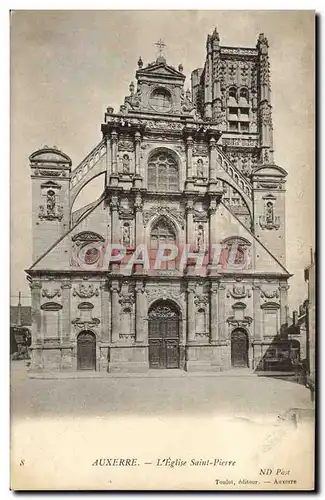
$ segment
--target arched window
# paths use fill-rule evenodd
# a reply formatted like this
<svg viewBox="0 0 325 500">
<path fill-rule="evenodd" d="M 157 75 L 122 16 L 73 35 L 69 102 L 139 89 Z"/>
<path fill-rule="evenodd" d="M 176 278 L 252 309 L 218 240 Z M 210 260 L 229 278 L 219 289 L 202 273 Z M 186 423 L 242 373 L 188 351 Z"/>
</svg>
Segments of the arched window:
<svg viewBox="0 0 325 500">
<path fill-rule="evenodd" d="M 160 218 L 153 226 L 151 231 L 150 242 L 150 269 L 154 269 L 155 264 L 158 250 L 160 245 L 165 244 L 176 244 L 176 236 L 174 230 L 165 218 Z M 175 269 L 176 265 L 175 259 L 166 261 L 160 263 L 159 269 L 163 270 L 170 269 Z M 168 255 L 170 251 L 166 248 L 164 255 Z"/>
<path fill-rule="evenodd" d="M 201 308 L 197 311 L 196 318 L 196 333 L 200 334 L 205 333 L 206 333 L 206 314 L 205 309 Z"/>
<path fill-rule="evenodd" d="M 150 98 L 150 104 L 153 109 L 158 112 L 168 112 L 171 110 L 172 106 L 172 99 L 170 94 L 167 90 L 163 88 L 159 88 L 159 89 L 154 90 Z"/>
<path fill-rule="evenodd" d="M 248 90 L 245 88 L 241 88 L 240 91 L 240 98 L 241 100 L 245 100 L 248 104 Z"/>
<path fill-rule="evenodd" d="M 125 308 L 122 310 L 120 327 L 122 335 L 130 335 L 132 331 L 131 324 L 132 318 L 131 309 L 129 308 Z"/>
<path fill-rule="evenodd" d="M 236 100 L 236 98 L 237 92 L 236 87 L 230 87 L 229 90 L 229 99 L 233 99 Z"/>
<path fill-rule="evenodd" d="M 158 191 L 177 191 L 179 188 L 179 175 L 178 166 L 176 161 L 174 157 L 170 154 L 166 152 L 158 152 L 151 157 L 148 166 L 148 189 Z"/>
</svg>

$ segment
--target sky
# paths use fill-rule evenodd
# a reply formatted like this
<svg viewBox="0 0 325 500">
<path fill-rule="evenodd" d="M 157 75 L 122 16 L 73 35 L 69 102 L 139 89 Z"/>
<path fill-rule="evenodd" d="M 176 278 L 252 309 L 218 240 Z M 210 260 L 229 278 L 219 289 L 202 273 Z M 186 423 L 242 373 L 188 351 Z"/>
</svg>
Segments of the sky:
<svg viewBox="0 0 325 500">
<path fill-rule="evenodd" d="M 24 270 L 31 265 L 32 234 L 31 229 L 31 184 L 28 156 L 43 145 L 55 145 L 70 156 L 75 168 L 101 139 L 100 127 L 107 107 L 112 105 L 117 113 L 127 94 L 130 82 L 134 79 L 140 54 L 145 65 L 157 57 L 156 41 L 161 37 L 166 45 L 164 52 L 168 63 L 176 67 L 182 62 L 186 78 L 185 87 L 190 87 L 190 72 L 204 64 L 206 36 L 217 26 L 222 45 L 254 47 L 259 33 L 264 32 L 268 39 L 271 70 L 275 163 L 287 170 L 286 229 L 287 269 L 294 275 L 290 280 L 289 309 L 297 308 L 307 295 L 303 269 L 310 263 L 310 249 L 314 244 L 314 13 L 309 11 L 104 11 L 14 11 L 11 17 L 10 89 L 11 97 L 11 293 L 11 304 L 17 304 L 19 290 L 23 295 L 23 305 L 30 305 L 30 292 Z M 100 177 L 85 188 L 76 201 L 74 208 L 78 208 L 95 199 L 101 193 L 102 181 Z"/>
</svg>

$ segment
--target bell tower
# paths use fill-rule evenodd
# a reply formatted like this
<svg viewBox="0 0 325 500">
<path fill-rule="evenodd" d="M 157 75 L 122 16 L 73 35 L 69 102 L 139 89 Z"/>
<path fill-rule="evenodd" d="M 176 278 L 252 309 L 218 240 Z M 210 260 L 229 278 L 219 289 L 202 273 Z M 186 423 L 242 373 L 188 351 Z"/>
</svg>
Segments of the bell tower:
<svg viewBox="0 0 325 500">
<path fill-rule="evenodd" d="M 70 188 L 71 160 L 69 156 L 57 149 L 56 146 L 51 147 L 46 146 L 29 155 L 32 184 L 32 220 L 33 242 L 33 262 L 36 260 L 70 228 Z"/>
</svg>

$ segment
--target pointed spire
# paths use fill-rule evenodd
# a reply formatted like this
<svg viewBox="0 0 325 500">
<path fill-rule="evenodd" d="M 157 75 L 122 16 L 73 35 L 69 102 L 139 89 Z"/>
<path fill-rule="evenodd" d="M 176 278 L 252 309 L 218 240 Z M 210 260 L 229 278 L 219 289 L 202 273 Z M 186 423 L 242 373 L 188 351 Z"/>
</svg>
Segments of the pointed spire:
<svg viewBox="0 0 325 500">
<path fill-rule="evenodd" d="M 269 45 L 268 40 L 264 34 L 265 33 L 260 33 L 258 37 L 257 44 L 257 48 L 262 52 L 267 53 Z"/>
<path fill-rule="evenodd" d="M 138 60 L 138 63 L 137 63 L 140 70 L 143 66 L 143 62 L 141 56 L 140 56 Z"/>
<path fill-rule="evenodd" d="M 215 27 L 215 28 L 212 35 L 211 39 L 213 40 L 220 41 L 220 37 L 218 31 L 217 32 L 217 27 Z"/>
</svg>

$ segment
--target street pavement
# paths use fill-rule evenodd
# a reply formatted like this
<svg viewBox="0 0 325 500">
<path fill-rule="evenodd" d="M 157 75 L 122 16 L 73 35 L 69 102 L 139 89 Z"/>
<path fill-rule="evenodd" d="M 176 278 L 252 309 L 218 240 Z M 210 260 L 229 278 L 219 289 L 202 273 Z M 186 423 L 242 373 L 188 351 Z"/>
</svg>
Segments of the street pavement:
<svg viewBox="0 0 325 500">
<path fill-rule="evenodd" d="M 13 418 L 28 418 L 52 416 L 69 416 L 73 417 L 119 415 L 197 415 L 204 414 L 241 416 L 264 415 L 282 415 L 295 408 L 303 413 L 311 415 L 313 408 L 308 389 L 296 383 L 268 377 L 260 377 L 244 371 L 242 376 L 232 376 L 231 372 L 222 376 L 195 376 L 185 373 L 159 377 L 142 376 L 96 378 L 54 379 L 32 379 L 28 377 L 25 362 L 11 362 L 11 414 Z"/>
</svg>

